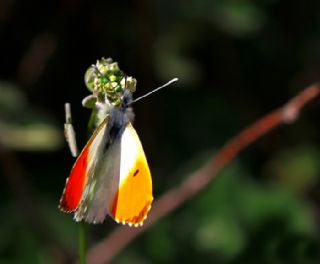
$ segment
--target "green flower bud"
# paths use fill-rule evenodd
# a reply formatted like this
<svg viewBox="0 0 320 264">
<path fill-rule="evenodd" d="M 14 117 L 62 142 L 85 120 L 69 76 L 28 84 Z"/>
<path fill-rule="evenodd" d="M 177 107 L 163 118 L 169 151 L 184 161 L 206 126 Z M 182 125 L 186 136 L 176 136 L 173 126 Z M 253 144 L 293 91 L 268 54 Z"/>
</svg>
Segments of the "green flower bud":
<svg viewBox="0 0 320 264">
<path fill-rule="evenodd" d="M 136 88 L 137 80 L 135 78 L 128 76 L 126 79 L 126 86 L 125 88 L 130 90 L 131 92 L 135 92 Z"/>
<path fill-rule="evenodd" d="M 113 82 L 117 81 L 117 77 L 116 76 L 112 74 L 112 75 L 109 76 L 109 80 L 112 82 Z"/>
<path fill-rule="evenodd" d="M 93 109 L 95 106 L 95 102 L 96 104 L 97 99 L 94 95 L 90 95 L 86 97 L 82 100 L 82 104 L 84 107 Z"/>
<path fill-rule="evenodd" d="M 88 88 L 88 90 L 92 92 L 94 89 L 94 85 L 96 77 L 95 72 L 95 71 L 94 67 L 89 67 L 86 72 L 85 75 L 84 79 L 86 87 Z"/>
<path fill-rule="evenodd" d="M 117 107 L 121 105 L 122 101 L 119 96 L 115 101 L 112 102 L 113 105 Z"/>
<path fill-rule="evenodd" d="M 119 72 L 120 70 L 120 69 L 117 62 L 113 62 L 115 63 L 111 63 L 109 66 L 109 70 L 113 72 Z"/>
</svg>

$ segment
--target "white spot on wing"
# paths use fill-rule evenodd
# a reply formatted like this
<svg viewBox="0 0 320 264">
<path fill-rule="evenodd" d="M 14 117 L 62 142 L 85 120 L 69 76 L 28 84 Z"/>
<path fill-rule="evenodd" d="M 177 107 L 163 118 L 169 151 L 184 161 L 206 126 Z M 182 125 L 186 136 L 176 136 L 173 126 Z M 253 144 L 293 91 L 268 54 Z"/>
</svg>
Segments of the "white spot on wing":
<svg viewBox="0 0 320 264">
<path fill-rule="evenodd" d="M 126 128 L 123 133 L 121 140 L 121 154 L 120 175 L 120 186 L 122 182 L 128 175 L 128 174 L 136 163 L 136 159 L 142 147 L 138 137 L 134 129 L 130 123 L 129 122 Z"/>
</svg>

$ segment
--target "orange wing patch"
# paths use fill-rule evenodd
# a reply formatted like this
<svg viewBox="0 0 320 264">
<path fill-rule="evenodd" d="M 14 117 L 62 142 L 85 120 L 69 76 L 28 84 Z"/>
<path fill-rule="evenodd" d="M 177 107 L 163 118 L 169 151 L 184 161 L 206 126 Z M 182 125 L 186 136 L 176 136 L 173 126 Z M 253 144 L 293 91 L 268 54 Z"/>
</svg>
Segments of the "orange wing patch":
<svg viewBox="0 0 320 264">
<path fill-rule="evenodd" d="M 121 185 L 115 198 L 112 210 L 112 214 L 116 221 L 126 224 L 138 226 L 142 224 L 145 219 L 147 214 L 151 207 L 152 199 L 153 201 L 152 190 L 151 175 L 147 164 L 144 163 L 143 160 L 137 160 L 136 164 L 129 172 L 126 178 Z"/>
<path fill-rule="evenodd" d="M 150 172 L 142 146 L 138 137 L 132 125 L 129 122 L 124 132 L 121 141 L 121 161 L 120 180 L 118 192 L 115 196 L 111 212 L 111 214 L 117 222 L 125 224 L 137 226 L 141 225 L 146 218 L 148 211 L 150 210 L 153 199 L 152 192 L 152 181 Z"/>
</svg>

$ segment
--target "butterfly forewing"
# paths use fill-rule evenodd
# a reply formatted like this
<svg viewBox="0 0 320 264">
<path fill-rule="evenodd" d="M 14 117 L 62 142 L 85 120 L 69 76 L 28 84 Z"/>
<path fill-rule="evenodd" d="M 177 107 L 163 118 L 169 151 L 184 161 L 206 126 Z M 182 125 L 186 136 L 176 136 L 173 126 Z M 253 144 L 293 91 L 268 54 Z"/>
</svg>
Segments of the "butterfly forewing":
<svg viewBox="0 0 320 264">
<path fill-rule="evenodd" d="M 153 198 L 152 191 L 152 181 L 150 172 L 142 146 L 137 134 L 131 123 L 128 123 L 121 138 L 121 159 L 120 172 L 119 187 L 112 205 L 111 214 L 115 220 L 122 223 L 136 226 L 142 224 L 147 214 L 150 209 Z"/>
</svg>

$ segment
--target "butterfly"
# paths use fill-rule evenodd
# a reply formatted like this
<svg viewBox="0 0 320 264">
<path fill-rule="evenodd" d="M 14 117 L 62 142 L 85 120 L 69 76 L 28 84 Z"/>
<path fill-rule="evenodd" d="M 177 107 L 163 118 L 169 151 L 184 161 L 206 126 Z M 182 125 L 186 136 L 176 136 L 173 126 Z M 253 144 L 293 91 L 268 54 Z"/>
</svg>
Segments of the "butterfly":
<svg viewBox="0 0 320 264">
<path fill-rule="evenodd" d="M 108 214 L 117 222 L 131 226 L 140 226 L 146 218 L 151 206 L 153 200 L 152 187 L 152 180 L 146 157 L 140 140 L 133 126 L 130 121 L 130 107 L 132 103 L 148 95 L 143 96 L 133 101 L 132 96 L 132 92 L 135 88 L 135 82 L 131 86 L 126 85 L 128 79 L 125 79 L 124 89 L 112 89 L 117 86 L 103 79 L 106 75 L 101 63 L 105 66 L 111 61 L 98 61 L 96 67 L 93 67 L 97 77 L 102 76 L 101 82 L 106 93 L 107 108 L 104 119 L 94 132 L 81 152 L 76 161 L 67 180 L 59 205 L 60 210 L 67 212 L 74 212 L 74 219 L 77 221 L 84 221 L 90 223 L 102 223 Z M 99 83 L 95 80 L 91 82 L 96 84 Z M 168 85 L 173 80 L 160 88 Z M 99 90 L 99 86 L 93 90 Z"/>
</svg>

